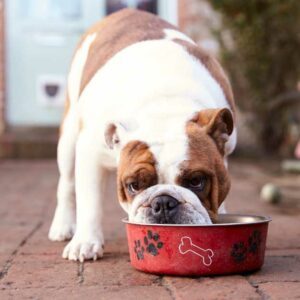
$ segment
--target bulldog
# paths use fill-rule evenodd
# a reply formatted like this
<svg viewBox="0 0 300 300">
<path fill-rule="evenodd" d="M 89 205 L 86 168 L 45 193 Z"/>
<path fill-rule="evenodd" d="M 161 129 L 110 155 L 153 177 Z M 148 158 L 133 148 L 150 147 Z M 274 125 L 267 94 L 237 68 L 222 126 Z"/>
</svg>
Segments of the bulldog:
<svg viewBox="0 0 300 300">
<path fill-rule="evenodd" d="M 127 9 L 111 15 L 96 24 L 84 35 L 73 58 L 68 79 L 66 106 L 66 112 L 62 123 L 58 149 L 58 164 L 60 175 L 57 195 L 58 201 L 53 221 L 49 233 L 49 238 L 54 241 L 70 240 L 63 252 L 63 257 L 72 260 L 96 259 L 102 256 L 104 241 L 101 222 L 102 217 L 103 183 L 106 169 L 117 169 L 118 200 L 132 222 L 145 223 L 208 224 L 216 221 L 218 212 L 230 188 L 230 181 L 227 169 L 227 157 L 235 148 L 236 138 L 234 100 L 230 84 L 219 63 L 176 27 L 150 13 Z"/>
</svg>

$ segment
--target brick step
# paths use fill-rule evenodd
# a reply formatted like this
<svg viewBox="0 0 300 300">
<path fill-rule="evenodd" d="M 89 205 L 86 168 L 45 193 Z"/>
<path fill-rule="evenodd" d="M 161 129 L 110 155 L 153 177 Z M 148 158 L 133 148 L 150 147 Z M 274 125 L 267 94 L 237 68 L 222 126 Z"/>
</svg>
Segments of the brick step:
<svg viewBox="0 0 300 300">
<path fill-rule="evenodd" d="M 7 129 L 0 139 L 0 158 L 25 158 L 29 159 L 40 158 L 56 158 L 56 153 L 58 137 L 58 132 L 59 132 L 57 127 L 39 127 L 41 128 L 33 127 L 16 127 Z"/>
</svg>

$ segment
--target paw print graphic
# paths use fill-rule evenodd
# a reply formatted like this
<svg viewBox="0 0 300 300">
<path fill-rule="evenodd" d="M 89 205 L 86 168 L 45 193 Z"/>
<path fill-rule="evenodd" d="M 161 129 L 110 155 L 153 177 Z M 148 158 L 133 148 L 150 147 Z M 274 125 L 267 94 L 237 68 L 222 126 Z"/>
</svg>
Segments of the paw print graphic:
<svg viewBox="0 0 300 300">
<path fill-rule="evenodd" d="M 254 230 L 251 236 L 249 237 L 248 242 L 249 251 L 250 253 L 255 254 L 257 253 L 259 248 L 261 244 L 261 232 L 257 230 Z"/>
<path fill-rule="evenodd" d="M 141 244 L 141 241 L 140 240 L 136 240 L 134 241 L 135 247 L 134 245 L 134 250 L 137 256 L 138 261 L 139 260 L 143 260 L 144 258 L 144 253 L 145 249 L 144 248 Z"/>
<path fill-rule="evenodd" d="M 233 245 L 231 252 L 231 256 L 234 260 L 235 262 L 240 263 L 244 261 L 246 259 L 247 255 L 247 248 L 244 243 L 245 242 L 238 242 Z"/>
<path fill-rule="evenodd" d="M 154 233 L 150 230 L 148 230 L 147 234 L 148 235 L 144 237 L 144 244 L 146 247 L 146 251 L 150 254 L 154 256 L 158 255 L 159 253 L 159 248 L 160 250 L 163 246 L 163 244 L 160 240 L 160 237 L 158 233 Z"/>
</svg>

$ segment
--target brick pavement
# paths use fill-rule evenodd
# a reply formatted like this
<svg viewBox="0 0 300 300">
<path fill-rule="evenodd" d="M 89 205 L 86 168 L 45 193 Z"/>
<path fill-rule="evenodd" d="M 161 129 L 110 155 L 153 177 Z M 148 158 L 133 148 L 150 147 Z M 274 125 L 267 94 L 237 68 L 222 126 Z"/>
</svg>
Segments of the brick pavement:
<svg viewBox="0 0 300 300">
<path fill-rule="evenodd" d="M 116 200 L 108 194 L 104 205 L 105 211 L 104 229 L 106 237 L 106 252 L 103 260 L 81 264 L 62 260 L 61 255 L 65 243 L 55 243 L 48 241 L 47 234 L 55 204 L 56 187 L 58 176 L 55 161 L 1 161 L 0 167 L 0 299 L 79 299 L 83 298 L 94 299 L 202 299 L 300 299 L 300 199 L 291 196 L 290 190 L 295 195 L 300 194 L 300 177 L 295 175 L 283 177 L 274 171 L 268 173 L 262 164 L 235 160 L 231 162 L 232 182 L 232 189 L 226 205 L 230 212 L 254 213 L 271 215 L 273 219 L 270 227 L 265 264 L 261 271 L 243 275 L 189 278 L 150 275 L 139 272 L 130 267 L 124 227 L 120 220 L 124 215 Z M 284 194 L 288 196 L 281 205 L 274 207 L 260 201 L 258 195 L 261 185 L 269 181 L 273 181 L 283 187 Z"/>
</svg>

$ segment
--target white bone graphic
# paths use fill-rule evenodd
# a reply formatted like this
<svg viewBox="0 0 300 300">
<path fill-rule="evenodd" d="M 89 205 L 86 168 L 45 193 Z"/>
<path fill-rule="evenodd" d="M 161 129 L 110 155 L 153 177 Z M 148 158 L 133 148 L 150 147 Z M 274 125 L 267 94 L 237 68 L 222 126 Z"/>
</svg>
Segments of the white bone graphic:
<svg viewBox="0 0 300 300">
<path fill-rule="evenodd" d="M 204 265 L 208 266 L 212 264 L 212 258 L 214 254 L 212 250 L 210 249 L 204 249 L 192 243 L 192 241 L 190 237 L 185 236 L 181 238 L 181 242 L 179 245 L 179 252 L 184 255 L 185 254 L 189 252 L 191 252 L 201 257 L 202 257 L 203 263 Z"/>
</svg>

